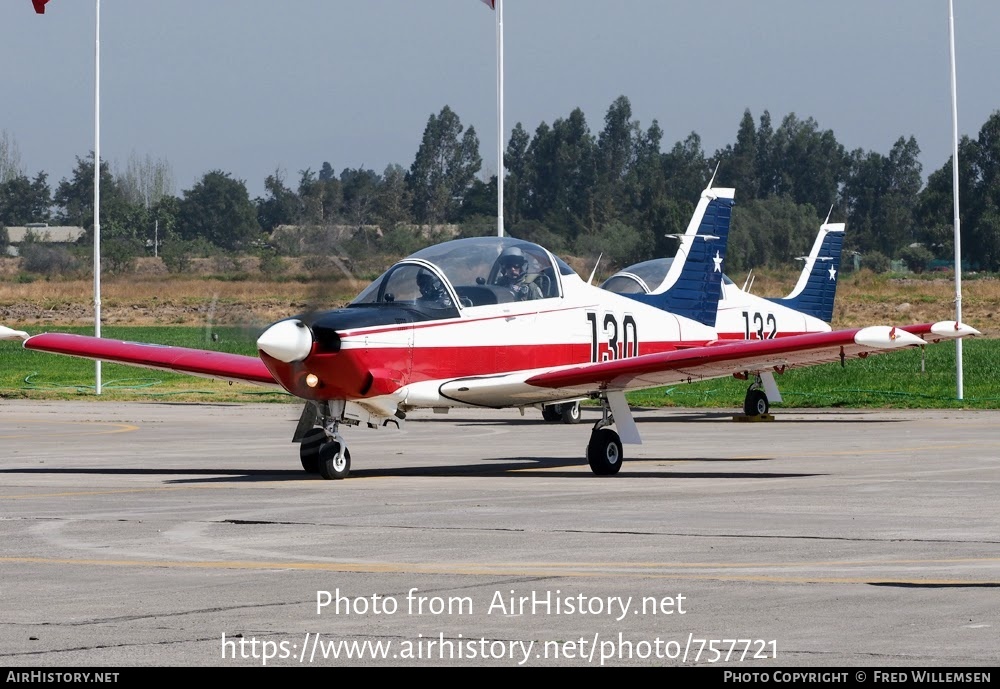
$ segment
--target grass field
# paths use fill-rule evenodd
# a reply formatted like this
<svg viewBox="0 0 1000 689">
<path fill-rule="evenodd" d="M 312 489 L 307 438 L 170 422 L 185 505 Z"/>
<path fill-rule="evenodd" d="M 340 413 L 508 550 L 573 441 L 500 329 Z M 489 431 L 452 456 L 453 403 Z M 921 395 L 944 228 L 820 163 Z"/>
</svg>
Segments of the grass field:
<svg viewBox="0 0 1000 689">
<path fill-rule="evenodd" d="M 843 369 L 839 363 L 790 371 L 775 377 L 784 399 L 780 407 L 926 408 L 1000 408 L 1000 340 L 982 338 L 963 341 L 964 400 L 956 400 L 956 345 L 947 341 L 922 348 L 849 361 Z M 94 365 L 93 361 L 28 351 L 16 342 L 0 342 L 0 398 L 62 399 L 157 400 L 233 402 L 244 401 L 295 402 L 289 395 L 256 386 L 235 384 L 171 373 L 106 363 L 102 367 L 103 396 L 94 395 Z M 104 337 L 255 355 L 255 329 L 172 326 L 127 327 L 108 325 L 101 330 Z M 730 377 L 637 392 L 628 396 L 634 406 L 741 407 L 747 383 Z M 91 334 L 89 327 L 49 328 L 53 330 Z"/>
</svg>

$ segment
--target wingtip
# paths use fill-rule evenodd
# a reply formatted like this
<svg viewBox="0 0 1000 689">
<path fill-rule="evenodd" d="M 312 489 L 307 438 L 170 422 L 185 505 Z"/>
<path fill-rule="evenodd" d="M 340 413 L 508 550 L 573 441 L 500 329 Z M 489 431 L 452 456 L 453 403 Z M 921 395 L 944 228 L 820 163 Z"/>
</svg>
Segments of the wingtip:
<svg viewBox="0 0 1000 689">
<path fill-rule="evenodd" d="M 932 324 L 931 333 L 939 337 L 952 338 L 959 338 L 976 336 L 980 336 L 983 334 L 976 329 L 966 324 L 955 321 L 943 321 Z"/>
<path fill-rule="evenodd" d="M 28 333 L 21 331 L 11 329 L 4 326 L 0 326 L 0 340 L 4 340 L 25 341 L 30 337 Z"/>
<path fill-rule="evenodd" d="M 901 328 L 886 326 L 872 326 L 861 329 L 855 336 L 855 342 L 860 345 L 880 349 L 894 349 L 925 344 L 924 340 Z"/>
</svg>

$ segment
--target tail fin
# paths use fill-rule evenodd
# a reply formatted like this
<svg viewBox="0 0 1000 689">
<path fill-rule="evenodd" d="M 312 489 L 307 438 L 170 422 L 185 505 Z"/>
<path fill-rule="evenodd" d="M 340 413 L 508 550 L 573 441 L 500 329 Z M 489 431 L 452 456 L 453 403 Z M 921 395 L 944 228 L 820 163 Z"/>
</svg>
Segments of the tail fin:
<svg viewBox="0 0 1000 689">
<path fill-rule="evenodd" d="M 723 264 L 726 254 L 735 190 L 730 188 L 708 188 L 703 192 L 686 232 L 679 237 L 680 245 L 663 282 L 648 294 L 630 294 L 626 296 L 714 328 L 722 288 Z"/>
<path fill-rule="evenodd" d="M 805 265 L 796 286 L 788 296 L 783 298 L 770 298 L 769 300 L 830 323 L 833 317 L 834 303 L 840 266 L 845 227 L 845 223 L 823 223 L 810 253 L 805 259 Z"/>
</svg>

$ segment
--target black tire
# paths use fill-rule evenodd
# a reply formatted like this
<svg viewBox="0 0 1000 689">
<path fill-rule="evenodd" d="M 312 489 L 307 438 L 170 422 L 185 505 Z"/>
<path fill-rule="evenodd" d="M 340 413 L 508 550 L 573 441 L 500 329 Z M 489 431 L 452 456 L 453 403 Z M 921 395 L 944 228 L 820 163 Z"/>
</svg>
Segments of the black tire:
<svg viewBox="0 0 1000 689">
<path fill-rule="evenodd" d="M 317 428 L 313 428 L 305 434 L 300 442 L 300 460 L 303 468 L 307 473 L 314 474 L 319 473 L 319 453 L 322 445 L 326 442 L 327 438 L 323 429 Z"/>
<path fill-rule="evenodd" d="M 577 424 L 581 419 L 581 410 L 579 402 L 569 402 L 562 405 L 561 416 L 560 414 L 562 422 L 566 424 Z"/>
<path fill-rule="evenodd" d="M 323 479 L 330 480 L 337 480 L 346 478 L 350 471 L 350 454 L 348 449 L 335 441 L 331 441 L 322 445 L 319 452 L 318 461 L 318 472 Z"/>
<path fill-rule="evenodd" d="M 562 405 L 547 405 L 542 407 L 542 415 L 544 420 L 549 423 L 554 423 L 560 421 L 561 417 L 561 409 Z"/>
<path fill-rule="evenodd" d="M 769 409 L 769 401 L 764 391 L 759 389 L 752 388 L 747 391 L 744 403 L 744 413 L 748 416 L 762 416 L 768 413 Z"/>
<path fill-rule="evenodd" d="M 618 473 L 621 467 L 623 458 L 622 444 L 618 434 L 609 428 L 602 428 L 593 432 L 587 448 L 587 458 L 593 473 L 599 475 L 613 475 Z"/>
</svg>

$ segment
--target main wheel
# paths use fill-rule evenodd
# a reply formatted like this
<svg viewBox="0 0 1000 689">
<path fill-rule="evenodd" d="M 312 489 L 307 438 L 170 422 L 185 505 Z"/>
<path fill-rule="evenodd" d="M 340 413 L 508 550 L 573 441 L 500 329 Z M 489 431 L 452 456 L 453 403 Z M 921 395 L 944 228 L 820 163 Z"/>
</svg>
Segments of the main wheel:
<svg viewBox="0 0 1000 689">
<path fill-rule="evenodd" d="M 300 443 L 300 460 L 303 468 L 307 473 L 314 474 L 319 473 L 319 454 L 322 444 L 326 442 L 326 435 L 322 428 L 313 428 L 304 435 Z"/>
<path fill-rule="evenodd" d="M 558 422 L 561 418 L 561 405 L 547 405 L 542 407 L 542 416 L 545 421 L 551 423 Z"/>
<path fill-rule="evenodd" d="M 562 422 L 566 424 L 574 424 L 579 422 L 581 418 L 581 410 L 579 402 L 569 402 L 562 405 L 561 416 Z"/>
<path fill-rule="evenodd" d="M 318 457 L 318 471 L 321 477 L 328 480 L 344 479 L 348 476 L 350 469 L 350 454 L 348 449 L 336 441 L 330 441 L 321 446 Z"/>
<path fill-rule="evenodd" d="M 623 456 L 622 446 L 618 433 L 608 428 L 602 428 L 593 432 L 587 448 L 587 459 L 594 474 L 601 475 L 610 475 L 617 474 L 621 467 Z"/>
<path fill-rule="evenodd" d="M 769 401 L 764 391 L 756 388 L 752 388 L 747 391 L 744 403 L 744 413 L 748 416 L 761 416 L 767 414 L 769 410 Z"/>
</svg>

